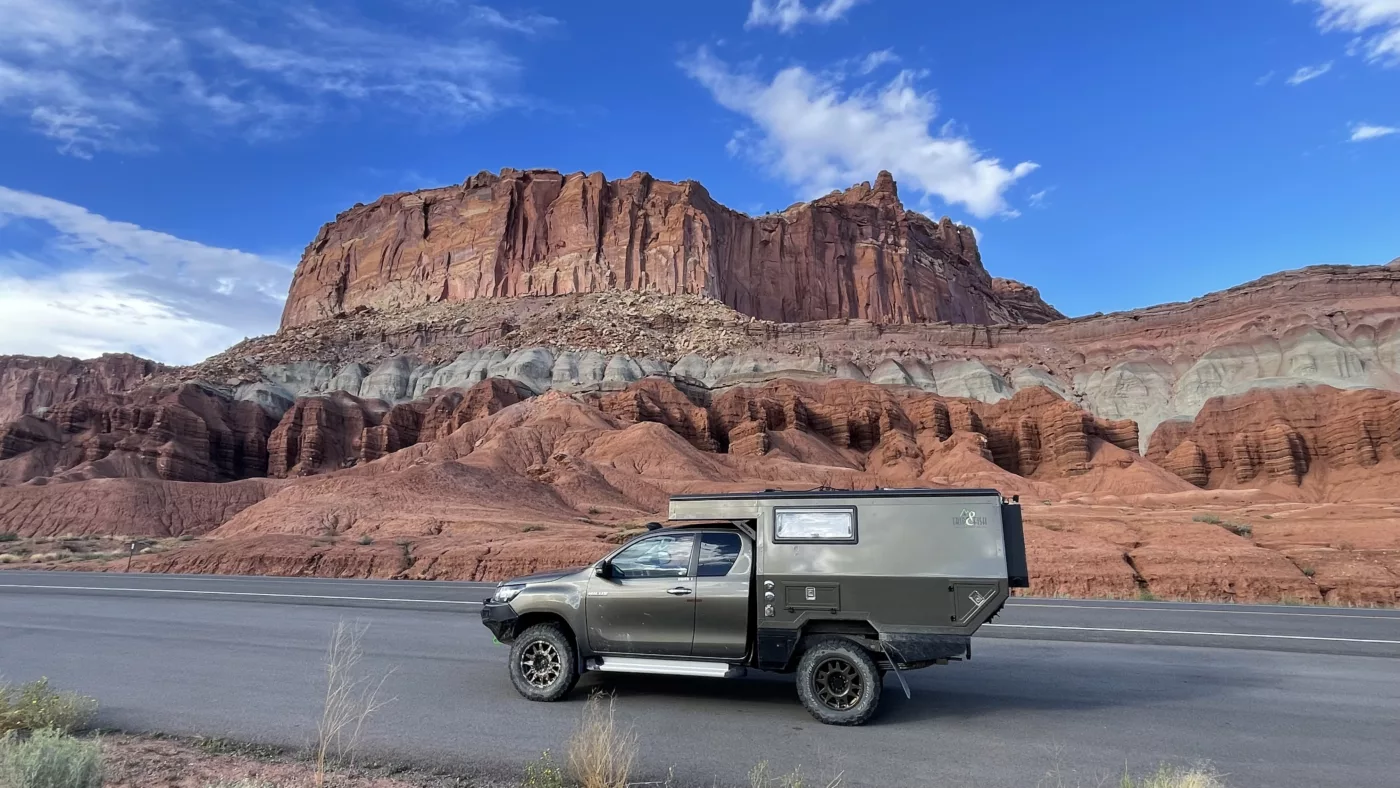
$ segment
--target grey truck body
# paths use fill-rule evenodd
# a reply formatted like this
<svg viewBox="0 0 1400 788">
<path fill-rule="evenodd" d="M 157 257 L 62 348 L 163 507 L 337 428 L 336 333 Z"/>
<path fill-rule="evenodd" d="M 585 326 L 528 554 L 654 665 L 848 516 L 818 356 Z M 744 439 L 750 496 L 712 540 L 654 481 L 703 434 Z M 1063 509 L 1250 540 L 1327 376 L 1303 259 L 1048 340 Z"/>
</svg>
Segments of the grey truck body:
<svg viewBox="0 0 1400 788">
<path fill-rule="evenodd" d="M 867 491 L 790 491 L 672 496 L 669 517 L 672 526 L 647 532 L 587 568 L 507 580 L 482 610 L 483 621 L 502 642 L 509 642 L 535 624 L 555 622 L 571 640 L 580 669 L 733 677 L 748 668 L 788 673 L 812 638 L 845 638 L 863 647 L 882 670 L 917 668 L 970 656 L 970 636 L 1003 607 L 1012 587 L 1029 585 L 1019 505 L 994 490 L 888 489 Z"/>
</svg>

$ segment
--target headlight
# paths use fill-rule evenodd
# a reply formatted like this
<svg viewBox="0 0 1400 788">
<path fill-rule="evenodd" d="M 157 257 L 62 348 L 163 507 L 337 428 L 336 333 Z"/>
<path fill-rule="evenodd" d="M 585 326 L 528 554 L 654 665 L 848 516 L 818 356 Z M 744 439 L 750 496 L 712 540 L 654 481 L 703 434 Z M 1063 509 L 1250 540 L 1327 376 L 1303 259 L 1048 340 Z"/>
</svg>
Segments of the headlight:
<svg viewBox="0 0 1400 788">
<path fill-rule="evenodd" d="M 525 588 L 525 584 L 503 584 L 498 586 L 492 598 L 493 602 L 510 602 Z"/>
</svg>

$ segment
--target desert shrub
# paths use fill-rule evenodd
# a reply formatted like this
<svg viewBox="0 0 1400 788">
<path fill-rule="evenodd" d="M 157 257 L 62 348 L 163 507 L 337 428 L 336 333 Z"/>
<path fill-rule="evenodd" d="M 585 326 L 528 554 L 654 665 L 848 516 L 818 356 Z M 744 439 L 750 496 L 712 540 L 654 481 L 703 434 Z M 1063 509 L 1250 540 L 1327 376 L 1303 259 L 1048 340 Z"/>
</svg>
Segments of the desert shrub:
<svg viewBox="0 0 1400 788">
<path fill-rule="evenodd" d="M 1144 587 L 1139 589 L 1138 596 L 1138 601 L 1160 601 L 1160 598 L 1147 588 Z"/>
<path fill-rule="evenodd" d="M 1252 528 L 1249 524 L 1229 521 L 1218 523 L 1224 528 L 1239 536 L 1249 538 L 1252 534 Z"/>
<path fill-rule="evenodd" d="M 18 541 L 19 535 L 15 532 L 0 532 L 0 542 L 11 542 Z"/>
<path fill-rule="evenodd" d="M 102 781 L 101 748 L 99 741 L 78 739 L 56 730 L 36 730 L 32 735 L 22 738 L 10 732 L 0 742 L 0 784 L 10 788 L 100 788 Z"/>
<path fill-rule="evenodd" d="M 255 778 L 246 778 L 235 781 L 223 781 L 205 784 L 204 788 L 280 788 L 275 783 Z"/>
<path fill-rule="evenodd" d="M 556 765 L 548 751 L 544 751 L 539 759 L 526 764 L 524 781 L 521 788 L 564 788 L 565 784 L 563 771 Z"/>
<path fill-rule="evenodd" d="M 1126 773 L 1120 781 L 1120 788 L 1224 788 L 1224 782 L 1217 772 L 1211 768 L 1203 766 L 1185 768 L 1163 765 L 1145 777 L 1135 778 Z"/>
<path fill-rule="evenodd" d="M 597 515 L 602 513 L 601 509 L 597 507 L 589 507 L 587 510 L 587 514 L 592 515 Z"/>
<path fill-rule="evenodd" d="M 1213 514 L 1199 514 L 1192 517 L 1193 522 L 1198 522 L 1219 525 L 1221 522 L 1221 518 Z"/>
<path fill-rule="evenodd" d="M 370 545 L 374 542 L 373 538 L 368 535 L 362 535 L 357 542 L 361 545 Z"/>
<path fill-rule="evenodd" d="M 0 685 L 0 733 L 14 731 L 36 731 L 48 729 L 66 733 L 79 729 L 91 719 L 97 708 L 97 703 L 93 699 L 70 692 L 60 692 L 50 689 L 47 677 L 17 686 Z"/>
<path fill-rule="evenodd" d="M 595 694 L 586 702 L 580 723 L 569 743 L 569 766 L 573 776 L 582 788 L 625 788 L 638 754 L 638 738 L 634 730 L 621 728 L 615 717 L 615 700 L 609 696 L 605 702 L 603 696 Z"/>
<path fill-rule="evenodd" d="M 1315 569 L 1310 566 L 1304 566 L 1301 571 L 1306 577 L 1311 578 L 1315 576 Z"/>
<path fill-rule="evenodd" d="M 523 532 L 533 532 L 546 530 L 546 527 L 543 525 L 535 524 L 525 526 L 520 530 Z"/>
<path fill-rule="evenodd" d="M 185 542 L 194 540 L 194 535 L 186 533 L 187 534 L 182 534 L 177 537 L 177 541 Z"/>
</svg>

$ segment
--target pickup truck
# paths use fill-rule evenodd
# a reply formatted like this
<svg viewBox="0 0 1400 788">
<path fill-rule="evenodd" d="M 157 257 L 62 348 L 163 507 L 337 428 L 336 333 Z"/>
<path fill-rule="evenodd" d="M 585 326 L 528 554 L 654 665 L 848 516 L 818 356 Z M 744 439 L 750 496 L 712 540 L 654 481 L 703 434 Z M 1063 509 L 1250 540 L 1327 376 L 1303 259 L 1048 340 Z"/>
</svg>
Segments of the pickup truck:
<svg viewBox="0 0 1400 788">
<path fill-rule="evenodd" d="M 798 697 L 811 714 L 824 724 L 861 725 L 876 713 L 885 677 L 891 671 L 908 694 L 901 672 L 971 658 L 971 636 L 1003 607 L 1012 588 L 1029 586 L 1019 501 L 989 489 L 885 489 L 819 490 L 672 496 L 667 527 L 649 523 L 649 530 L 588 567 L 519 577 L 500 583 L 482 609 L 482 621 L 500 642 L 510 644 L 509 678 L 521 695 L 536 702 L 564 699 L 584 671 L 647 673 L 718 679 L 740 677 L 749 669 L 795 674 Z"/>
</svg>

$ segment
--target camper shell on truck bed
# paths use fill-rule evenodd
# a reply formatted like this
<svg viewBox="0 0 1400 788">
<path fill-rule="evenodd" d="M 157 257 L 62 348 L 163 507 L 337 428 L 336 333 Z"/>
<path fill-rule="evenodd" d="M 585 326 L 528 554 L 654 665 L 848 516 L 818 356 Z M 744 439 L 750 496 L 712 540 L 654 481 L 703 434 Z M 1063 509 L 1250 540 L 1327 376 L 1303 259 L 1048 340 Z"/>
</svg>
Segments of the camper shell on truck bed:
<svg viewBox="0 0 1400 788">
<path fill-rule="evenodd" d="M 656 526 L 586 569 L 506 580 L 482 609 L 483 621 L 502 642 L 512 643 L 510 678 L 524 696 L 541 701 L 564 697 L 582 669 L 734 678 L 747 669 L 796 673 L 800 698 L 817 719 L 835 724 L 860 724 L 874 712 L 885 673 L 901 671 L 971 657 L 971 636 L 1003 607 L 1012 588 L 1029 586 L 1019 503 L 990 489 L 885 489 L 861 491 L 823 489 L 672 496 L 667 529 Z"/>
</svg>

